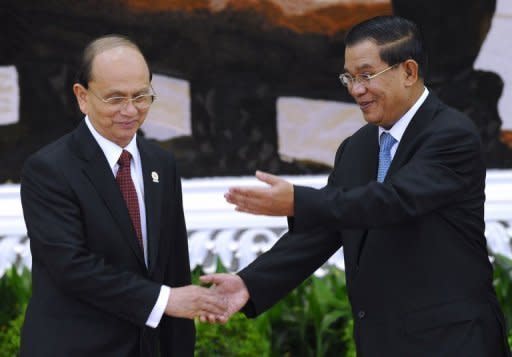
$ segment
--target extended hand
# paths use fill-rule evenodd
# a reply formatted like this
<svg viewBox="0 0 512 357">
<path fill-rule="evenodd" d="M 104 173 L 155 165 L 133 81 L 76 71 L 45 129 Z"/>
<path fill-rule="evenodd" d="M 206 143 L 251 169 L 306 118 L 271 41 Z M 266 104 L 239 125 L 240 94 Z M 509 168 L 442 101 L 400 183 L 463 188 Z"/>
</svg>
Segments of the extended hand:
<svg viewBox="0 0 512 357">
<path fill-rule="evenodd" d="M 212 274 L 199 277 L 202 283 L 215 284 L 211 289 L 222 295 L 226 299 L 227 305 L 227 309 L 224 316 L 217 316 L 214 314 L 205 314 L 200 317 L 201 322 L 219 322 L 224 323 L 235 313 L 241 309 L 247 302 L 249 298 L 249 293 L 244 282 L 238 275 L 230 274 Z"/>
<path fill-rule="evenodd" d="M 211 289 L 206 288 L 193 285 L 188 285 L 188 286 L 172 288 L 170 294 L 165 311 L 165 315 L 177 317 L 193 319 L 200 316 L 207 315 L 213 315 L 218 316 L 219 321 L 226 319 L 225 315 L 228 308 L 226 298 Z"/>
<path fill-rule="evenodd" d="M 279 216 L 294 216 L 294 192 L 293 185 L 287 181 L 278 177 L 258 170 L 256 174 L 257 179 L 270 185 L 270 187 L 232 187 L 225 195 L 227 202 L 236 205 L 236 210 L 242 212 L 260 215 Z"/>
</svg>

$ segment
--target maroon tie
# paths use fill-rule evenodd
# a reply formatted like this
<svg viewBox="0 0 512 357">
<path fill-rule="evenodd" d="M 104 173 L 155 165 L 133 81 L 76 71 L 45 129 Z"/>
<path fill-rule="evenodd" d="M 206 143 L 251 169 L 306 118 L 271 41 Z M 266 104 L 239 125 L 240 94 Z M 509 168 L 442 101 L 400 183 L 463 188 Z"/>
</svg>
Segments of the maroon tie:
<svg viewBox="0 0 512 357">
<path fill-rule="evenodd" d="M 123 150 L 121 155 L 118 161 L 119 167 L 116 177 L 116 180 L 119 186 L 124 199 L 126 203 L 131 220 L 137 236 L 138 243 L 143 251 L 142 235 L 141 230 L 140 215 L 138 199 L 134 184 L 131 177 L 131 171 L 130 167 L 131 155 L 127 150 Z"/>
</svg>

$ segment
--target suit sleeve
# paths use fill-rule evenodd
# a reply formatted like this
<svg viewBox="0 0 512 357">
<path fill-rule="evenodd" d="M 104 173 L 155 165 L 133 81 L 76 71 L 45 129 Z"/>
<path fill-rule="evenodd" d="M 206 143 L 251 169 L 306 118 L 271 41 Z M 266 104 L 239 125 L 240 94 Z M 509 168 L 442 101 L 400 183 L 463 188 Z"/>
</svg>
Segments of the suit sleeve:
<svg viewBox="0 0 512 357">
<path fill-rule="evenodd" d="M 458 124 L 441 125 L 435 130 L 425 130 L 414 144 L 417 148 L 413 156 L 398 170 L 392 173 L 383 184 L 373 181 L 366 185 L 347 190 L 330 183 L 320 189 L 295 186 L 295 220 L 305 223 L 300 229 L 308 229 L 320 225 L 325 225 L 341 228 L 373 228 L 393 224 L 397 224 L 453 204 L 464 197 L 483 181 L 485 170 L 482 160 L 480 140 L 477 132 L 469 122 L 459 120 Z M 358 158 L 344 158 L 342 153 L 339 160 L 349 160 Z M 481 201 L 483 197 L 477 197 L 476 201 Z"/>
<path fill-rule="evenodd" d="M 253 317 L 265 311 L 296 287 L 304 280 L 312 274 L 342 246 L 341 236 L 337 233 L 320 227 L 311 231 L 300 233 L 293 233 L 289 232 L 279 239 L 271 249 L 260 256 L 238 274 L 243 280 L 249 291 L 250 299 L 243 311 L 248 317 Z"/>
<path fill-rule="evenodd" d="M 297 214 L 291 217 L 287 217 L 287 220 L 290 232 L 300 231 L 304 231 L 308 227 L 314 227 L 314 224 L 310 224 L 307 219 L 307 217 L 302 217 L 299 214 L 299 218 L 297 221 L 295 218 Z M 334 162 L 335 166 L 341 156 L 345 147 L 350 140 L 350 136 L 342 142 L 342 143 L 338 148 L 336 153 Z M 336 180 L 336 170 L 332 170 L 328 178 L 328 185 L 333 185 Z M 302 194 L 303 186 L 294 186 L 294 202 L 298 201 L 297 193 Z M 294 209 L 297 210 L 297 204 Z"/>
<path fill-rule="evenodd" d="M 260 256 L 238 274 L 244 281 L 250 293 L 250 299 L 243 311 L 248 317 L 253 317 L 265 311 L 281 299 L 324 264 L 342 245 L 342 239 L 339 232 L 328 227 L 316 227 L 310 230 L 304 230 L 302 222 L 294 217 L 288 217 L 289 232 L 279 239 L 271 249 Z M 349 139 L 346 139 L 340 146 L 337 151 L 335 162 L 337 161 Z M 335 180 L 335 171 L 330 174 L 328 182 L 332 184 Z"/>
<path fill-rule="evenodd" d="M 25 164 L 22 175 L 21 190 L 22 205 L 34 262 L 33 274 L 48 275 L 59 290 L 83 302 L 140 326 L 144 326 L 149 314 L 155 303 L 159 293 L 160 285 L 142 277 L 141 275 L 123 268 L 107 264 L 103 258 L 94 254 L 88 249 L 85 238 L 85 231 L 79 201 L 55 164 L 39 155 L 30 158 Z"/>
</svg>

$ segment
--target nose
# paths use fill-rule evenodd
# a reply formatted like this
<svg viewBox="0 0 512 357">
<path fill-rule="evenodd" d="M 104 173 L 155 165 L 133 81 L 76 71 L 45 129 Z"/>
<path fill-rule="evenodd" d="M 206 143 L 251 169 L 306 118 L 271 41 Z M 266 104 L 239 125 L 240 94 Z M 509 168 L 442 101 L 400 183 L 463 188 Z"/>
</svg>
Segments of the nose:
<svg viewBox="0 0 512 357">
<path fill-rule="evenodd" d="M 347 88 L 349 89 L 349 93 L 354 97 L 358 96 L 365 93 L 367 88 L 366 87 L 364 84 L 357 81 L 355 81 L 351 83 L 351 85 Z"/>
<path fill-rule="evenodd" d="M 129 115 L 134 115 L 138 113 L 138 109 L 135 106 L 132 100 L 127 100 L 127 101 L 123 106 L 120 111 L 124 114 Z"/>
</svg>

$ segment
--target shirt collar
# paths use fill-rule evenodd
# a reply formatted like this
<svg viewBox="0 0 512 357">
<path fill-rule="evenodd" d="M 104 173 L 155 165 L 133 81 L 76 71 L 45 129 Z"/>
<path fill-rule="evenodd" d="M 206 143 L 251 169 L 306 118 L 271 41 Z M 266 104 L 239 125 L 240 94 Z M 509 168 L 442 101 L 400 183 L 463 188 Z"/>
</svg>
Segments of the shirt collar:
<svg viewBox="0 0 512 357">
<path fill-rule="evenodd" d="M 423 103 L 426 99 L 429 93 L 428 89 L 425 86 L 423 93 L 409 110 L 394 124 L 390 130 L 386 130 L 380 126 L 377 140 L 379 140 L 380 136 L 383 132 L 387 132 L 395 138 L 399 143 L 407 127 L 419 108 Z"/>
<path fill-rule="evenodd" d="M 133 162 L 136 163 L 139 157 L 139 153 L 136 140 L 137 135 L 134 136 L 127 146 L 123 148 L 111 141 L 102 136 L 94 127 L 90 121 L 87 115 L 85 121 L 88 128 L 102 150 L 108 162 L 111 169 L 113 170 L 121 154 L 123 149 L 129 151 L 133 158 L 134 158 Z"/>
</svg>

